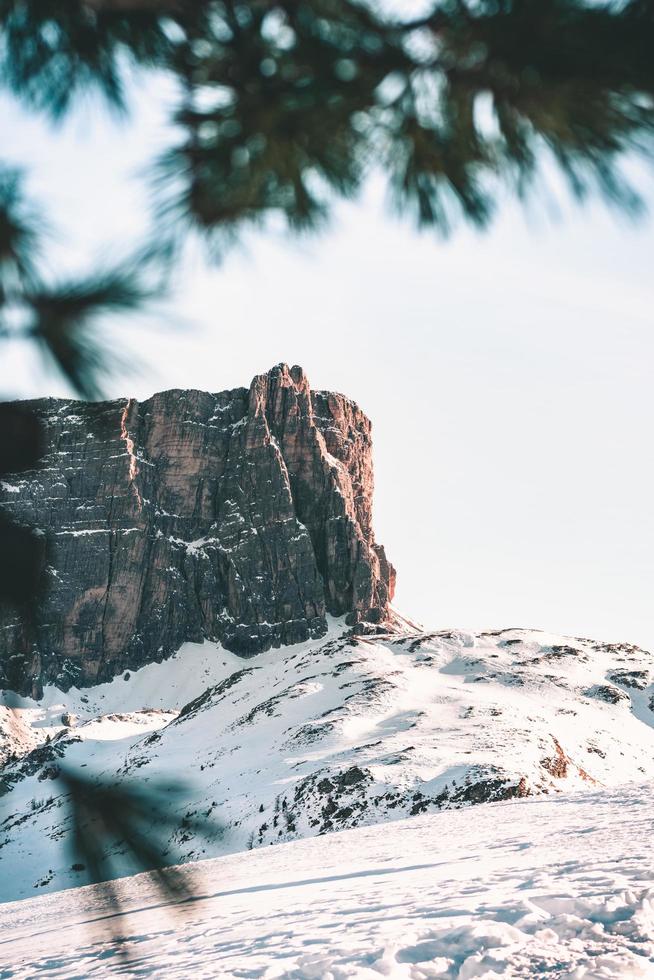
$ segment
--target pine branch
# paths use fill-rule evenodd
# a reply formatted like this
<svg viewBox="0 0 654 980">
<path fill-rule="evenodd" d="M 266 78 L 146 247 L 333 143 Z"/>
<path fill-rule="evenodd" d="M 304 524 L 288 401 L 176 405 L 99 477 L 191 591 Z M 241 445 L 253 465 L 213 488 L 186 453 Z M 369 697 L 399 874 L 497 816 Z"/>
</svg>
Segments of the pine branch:
<svg viewBox="0 0 654 980">
<path fill-rule="evenodd" d="M 101 778 L 82 774 L 79 768 L 60 768 L 58 779 L 66 793 L 72 827 L 71 847 L 74 867 L 87 872 L 92 883 L 100 886 L 113 913 L 102 922 L 118 944 L 118 952 L 126 963 L 130 961 L 129 948 L 121 943 L 121 919 L 130 910 L 123 905 L 122 892 L 116 880 L 122 871 L 116 857 L 127 855 L 133 869 L 148 871 L 162 902 L 170 913 L 183 910 L 188 902 L 198 897 L 196 877 L 178 866 L 182 858 L 175 848 L 175 837 L 190 832 L 206 840 L 214 840 L 225 832 L 223 825 L 205 815 L 178 817 L 188 797 L 188 788 L 178 783 L 135 783 L 103 782 Z"/>
<path fill-rule="evenodd" d="M 35 277 L 35 265 L 41 249 L 41 239 L 45 229 L 44 223 L 33 206 L 26 199 L 23 188 L 24 176 L 20 170 L 0 163 L 0 306 L 6 301 L 11 292 L 33 281 Z"/>
<path fill-rule="evenodd" d="M 270 216 L 283 216 L 294 233 L 321 228 L 336 198 L 356 195 L 371 165 L 386 170 L 399 209 L 414 215 L 419 224 L 445 229 L 457 215 L 478 225 L 487 224 L 502 180 L 524 195 L 547 149 L 579 197 L 595 193 L 629 211 L 637 209 L 637 195 L 620 180 L 620 161 L 632 152 L 654 156 L 654 11 L 651 0 L 591 3 L 581 0 L 440 0 L 421 18 L 403 21 L 378 7 L 349 0 L 229 0 L 155 5 L 148 0 L 42 0 L 37 4 L 0 0 L 0 21 L 6 37 L 0 51 L 0 78 L 28 104 L 60 119 L 83 91 L 101 92 L 112 106 L 126 108 L 125 66 L 169 71 L 184 92 L 173 120 L 184 135 L 159 161 L 156 184 L 161 195 L 151 253 L 172 255 L 190 229 L 224 248 L 247 225 L 264 225 Z M 494 132 L 479 120 L 480 97 L 491 99 Z M 415 95 L 388 101 L 386 90 L 397 85 Z"/>
<path fill-rule="evenodd" d="M 100 343 L 93 329 L 99 319 L 110 313 L 123 314 L 138 311 L 155 295 L 155 290 L 144 283 L 141 272 L 130 266 L 126 266 L 78 280 L 72 280 L 53 287 L 40 286 L 24 293 L 23 300 L 31 312 L 32 320 L 29 332 L 78 393 L 87 398 L 97 397 L 101 392 L 101 376 L 113 367 L 120 366 L 120 357 L 114 346 L 110 349 Z"/>
<path fill-rule="evenodd" d="M 25 2 L 21 0 L 0 0 L 0 23 L 3 37 L 0 49 L 0 75 L 16 94 L 34 109 L 47 112 L 54 120 L 61 119 L 76 98 L 88 91 L 97 91 L 113 109 L 123 113 L 127 107 L 124 78 L 131 64 L 149 68 L 162 66 L 168 63 L 172 49 L 166 29 L 168 14 L 165 8 L 154 9 L 154 4 L 92 4 L 81 0 Z"/>
</svg>

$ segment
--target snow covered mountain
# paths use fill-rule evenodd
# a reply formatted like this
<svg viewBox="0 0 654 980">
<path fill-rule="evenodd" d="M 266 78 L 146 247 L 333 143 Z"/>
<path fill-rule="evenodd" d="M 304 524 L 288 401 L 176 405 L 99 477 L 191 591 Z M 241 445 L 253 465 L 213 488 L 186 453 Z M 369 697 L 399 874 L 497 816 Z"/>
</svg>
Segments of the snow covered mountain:
<svg viewBox="0 0 654 980">
<path fill-rule="evenodd" d="M 127 673 L 103 685 L 66 692 L 48 686 L 41 702 L 17 697 L 0 714 L 6 760 L 0 772 L 0 902 L 87 883 L 86 869 L 72 869 L 70 814 L 57 777 L 60 765 L 72 762 L 106 778 L 157 783 L 186 777 L 187 789 L 167 846 L 169 856 L 188 861 L 474 804 L 613 786 L 654 776 L 654 670 L 649 653 L 627 644 L 607 644 L 516 629 L 474 634 L 461 631 L 429 633 L 408 629 L 401 634 L 356 635 L 340 620 L 331 620 L 327 637 L 271 651 L 246 662 L 215 643 L 185 644 L 172 659 Z M 224 830 L 205 836 L 193 832 L 191 822 L 198 814 L 214 819 Z M 120 874 L 135 870 L 117 842 L 114 851 Z"/>
<path fill-rule="evenodd" d="M 92 886 L 3 906 L 0 921 L 0 978 L 23 980 L 46 976 L 58 980 L 114 976 L 163 978 L 167 980 L 256 978 L 298 980 L 435 980 L 455 980 L 545 977 L 549 980 L 609 980 L 613 978 L 651 978 L 654 974 L 654 891 L 652 887 L 651 824 L 654 796 L 651 785 L 480 805 L 475 811 L 441 812 L 188 865 L 183 873 L 194 883 L 198 898 L 181 906 L 163 904 L 150 874 L 117 882 L 122 912 L 118 916 L 102 887 Z"/>
</svg>

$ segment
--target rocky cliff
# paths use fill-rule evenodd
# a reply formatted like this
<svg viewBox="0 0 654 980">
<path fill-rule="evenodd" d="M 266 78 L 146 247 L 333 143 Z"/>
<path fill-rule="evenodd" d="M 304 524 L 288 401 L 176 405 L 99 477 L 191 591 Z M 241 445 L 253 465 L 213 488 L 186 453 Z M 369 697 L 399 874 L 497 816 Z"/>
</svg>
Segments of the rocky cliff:
<svg viewBox="0 0 654 980">
<path fill-rule="evenodd" d="M 301 368 L 280 365 L 254 379 L 250 387 L 213 394 L 192 390 L 162 392 L 141 403 L 132 399 L 93 403 L 47 399 L 28 403 L 44 422 L 48 448 L 39 469 L 0 483 L 0 504 L 15 518 L 42 529 L 48 540 L 43 595 L 30 625 L 6 610 L 0 622 L 0 686 L 39 696 L 44 683 L 83 686 L 108 679 L 123 670 L 168 657 L 186 640 L 216 639 L 243 656 L 324 634 L 327 614 L 348 616 L 350 622 L 384 622 L 393 593 L 394 571 L 374 537 L 370 520 L 373 489 L 370 422 L 354 402 L 336 393 L 312 392 Z"/>
</svg>

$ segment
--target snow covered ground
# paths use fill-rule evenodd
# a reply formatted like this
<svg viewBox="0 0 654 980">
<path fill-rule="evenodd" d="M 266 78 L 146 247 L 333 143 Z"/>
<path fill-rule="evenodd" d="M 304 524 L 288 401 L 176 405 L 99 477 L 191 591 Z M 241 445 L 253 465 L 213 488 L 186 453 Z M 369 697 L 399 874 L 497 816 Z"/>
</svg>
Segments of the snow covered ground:
<svg viewBox="0 0 654 980">
<path fill-rule="evenodd" d="M 172 816 L 179 821 L 166 843 L 180 861 L 238 852 L 316 835 L 491 801 L 613 786 L 654 777 L 654 670 L 651 655 L 627 644 L 605 644 L 519 629 L 475 634 L 463 631 L 353 638 L 335 621 L 327 638 L 273 651 L 245 661 L 211 643 L 185 645 L 175 657 L 87 690 L 48 690 L 42 703 L 14 699 L 4 711 L 5 751 L 19 754 L 0 770 L 0 902 L 85 884 L 87 879 L 65 847 L 71 833 L 67 802 L 57 776 L 60 765 L 71 763 L 108 778 L 142 783 L 186 779 L 189 791 Z M 226 832 L 205 837 L 188 830 L 188 821 L 201 814 L 223 822 Z M 136 870 L 117 843 L 118 873 L 129 874 Z M 481 810 L 462 818 L 474 825 Z"/>
<path fill-rule="evenodd" d="M 101 976 L 180 978 L 296 978 L 302 980 L 459 978 L 542 977 L 575 979 L 654 976 L 654 884 L 651 840 L 654 799 L 653 787 L 633 784 L 618 790 L 599 790 L 481 805 L 475 808 L 425 814 L 384 825 L 370 826 L 200 862 L 183 869 L 196 883 L 200 897 L 182 907 L 162 906 L 149 874 L 121 880 L 117 885 L 125 907 L 119 916 L 96 885 L 1 906 L 0 919 L 0 978 L 91 978 Z"/>
</svg>

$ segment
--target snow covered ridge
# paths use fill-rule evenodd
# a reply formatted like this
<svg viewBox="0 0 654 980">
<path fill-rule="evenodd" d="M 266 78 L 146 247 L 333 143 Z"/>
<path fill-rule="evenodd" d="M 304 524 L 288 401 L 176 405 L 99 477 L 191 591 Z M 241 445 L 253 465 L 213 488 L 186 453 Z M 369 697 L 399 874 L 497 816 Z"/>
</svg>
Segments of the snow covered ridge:
<svg viewBox="0 0 654 980">
<path fill-rule="evenodd" d="M 472 821 L 469 811 L 442 812 L 201 862 L 185 870 L 201 897 L 181 909 L 164 908 L 148 874 L 118 882 L 122 908 L 130 912 L 115 919 L 120 945 L 107 932 L 107 915 L 115 912 L 100 888 L 92 887 L 4 906 L 0 918 L 0 977 L 16 980 L 45 976 L 66 980 L 114 975 L 186 978 L 283 977 L 292 980 L 380 980 L 455 980 L 546 977 L 550 980 L 596 980 L 612 978 L 651 978 L 654 974 L 654 889 L 652 885 L 651 832 L 654 792 L 651 786 L 536 798 L 479 806 Z"/>
<path fill-rule="evenodd" d="M 215 644 L 186 644 L 175 657 L 84 691 L 47 689 L 43 702 L 16 699 L 1 719 L 0 739 L 17 758 L 7 759 L 0 773 L 0 902 L 86 883 L 85 871 L 73 871 L 65 845 L 69 833 L 68 814 L 55 777 L 62 759 L 117 779 L 176 780 L 184 772 L 190 787 L 179 829 L 170 840 L 181 860 L 192 860 L 476 803 L 599 788 L 654 776 L 654 671 L 651 654 L 627 644 L 607 644 L 515 629 L 475 634 L 461 631 L 385 636 L 355 636 L 334 621 L 326 638 L 272 651 L 246 662 Z M 227 831 L 210 841 L 184 831 L 183 819 L 209 813 L 224 823 Z M 125 858 L 120 873 L 134 872 Z"/>
</svg>

